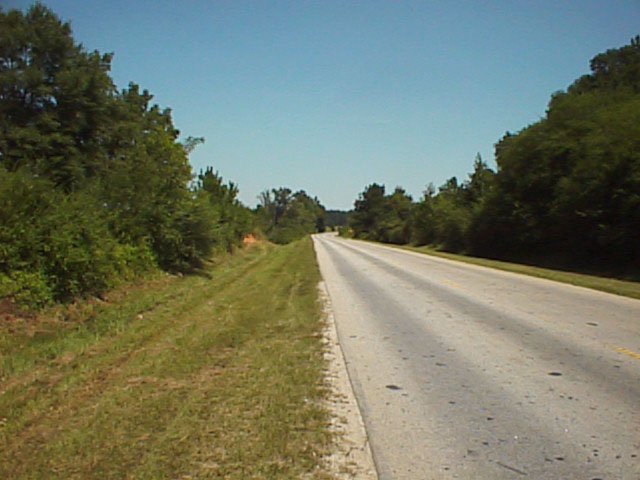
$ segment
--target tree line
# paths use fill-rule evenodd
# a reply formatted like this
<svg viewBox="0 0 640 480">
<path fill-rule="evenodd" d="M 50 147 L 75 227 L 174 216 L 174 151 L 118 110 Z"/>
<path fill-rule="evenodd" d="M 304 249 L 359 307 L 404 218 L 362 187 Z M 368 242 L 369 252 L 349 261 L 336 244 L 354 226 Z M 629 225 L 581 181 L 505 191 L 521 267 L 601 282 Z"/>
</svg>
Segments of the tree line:
<svg viewBox="0 0 640 480">
<path fill-rule="evenodd" d="M 38 3 L 25 11 L 0 9 L 0 200 L 0 297 L 17 304 L 38 307 L 83 296 L 100 294 L 118 283 L 158 267 L 173 272 L 185 272 L 198 268 L 216 250 L 228 251 L 240 244 L 244 236 L 262 226 L 269 237 L 281 242 L 290 240 L 321 227 L 317 222 L 322 206 L 302 192 L 277 196 L 253 212 L 238 200 L 238 186 L 225 180 L 210 167 L 194 176 L 187 155 L 205 139 L 189 137 L 181 142 L 169 110 L 152 103 L 153 96 L 134 83 L 118 91 L 110 75 L 112 55 L 89 51 L 74 41 L 70 25 L 61 21 L 50 9 Z"/>
<path fill-rule="evenodd" d="M 272 241 L 279 244 L 288 243 L 307 234 L 315 232 L 324 232 L 325 225 L 326 210 L 317 197 L 310 197 L 303 189 L 294 193 L 291 189 L 284 187 L 263 191 L 259 196 L 259 203 L 256 209 L 256 221 L 261 231 Z"/>
<path fill-rule="evenodd" d="M 628 45 L 596 55 L 590 62 L 590 73 L 579 78 L 566 90 L 552 94 L 545 117 L 516 133 L 506 133 L 495 145 L 496 172 L 477 155 L 471 175 L 461 182 L 454 176 L 436 190 L 431 183 L 416 202 L 400 187 L 386 194 L 384 185 L 374 184 L 367 186 L 356 201 L 350 219 L 351 228 L 357 237 L 393 243 L 431 244 L 448 251 L 505 259 L 584 267 L 588 265 L 620 271 L 640 268 L 640 36 L 636 36 Z"/>
</svg>

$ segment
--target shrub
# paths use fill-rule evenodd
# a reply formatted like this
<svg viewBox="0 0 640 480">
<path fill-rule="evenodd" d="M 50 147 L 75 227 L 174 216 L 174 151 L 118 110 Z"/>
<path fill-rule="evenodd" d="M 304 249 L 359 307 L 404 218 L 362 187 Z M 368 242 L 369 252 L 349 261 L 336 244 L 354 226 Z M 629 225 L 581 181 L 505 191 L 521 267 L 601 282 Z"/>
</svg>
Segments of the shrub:
<svg viewBox="0 0 640 480">
<path fill-rule="evenodd" d="M 65 301 L 77 296 L 100 293 L 114 286 L 118 281 L 150 268 L 155 264 L 147 245 L 136 246 L 124 244 L 117 241 L 108 229 L 105 213 L 95 198 L 88 192 L 65 194 L 55 189 L 50 182 L 21 171 L 10 173 L 0 169 L 0 274 L 3 278 L 3 288 L 0 296 L 12 298 L 24 306 L 38 307 L 53 301 Z"/>
<path fill-rule="evenodd" d="M 45 275 L 41 272 L 31 272 L 15 271 L 9 276 L 4 274 L 0 274 L 0 298 L 9 298 L 13 303 L 19 307 L 27 309 L 32 309 L 45 307 L 53 302 L 53 293 L 47 282 Z"/>
</svg>

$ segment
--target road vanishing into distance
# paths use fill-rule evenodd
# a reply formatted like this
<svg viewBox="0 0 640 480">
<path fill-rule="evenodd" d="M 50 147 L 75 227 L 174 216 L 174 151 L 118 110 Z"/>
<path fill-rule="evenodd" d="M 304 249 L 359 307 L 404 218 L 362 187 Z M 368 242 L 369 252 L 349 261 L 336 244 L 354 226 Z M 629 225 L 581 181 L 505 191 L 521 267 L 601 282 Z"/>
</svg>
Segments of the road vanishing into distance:
<svg viewBox="0 0 640 480">
<path fill-rule="evenodd" d="M 581 288 L 404 251 L 321 233 L 313 237 L 318 259 L 330 297 L 351 381 L 363 415 L 380 479 L 612 479 L 640 480 L 640 353 L 640 301 Z"/>
</svg>

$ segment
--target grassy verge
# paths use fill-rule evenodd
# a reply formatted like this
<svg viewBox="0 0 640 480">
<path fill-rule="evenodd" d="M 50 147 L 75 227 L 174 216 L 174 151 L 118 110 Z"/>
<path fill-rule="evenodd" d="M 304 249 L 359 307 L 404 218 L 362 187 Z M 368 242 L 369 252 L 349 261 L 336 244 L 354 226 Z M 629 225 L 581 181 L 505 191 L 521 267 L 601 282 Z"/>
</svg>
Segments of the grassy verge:
<svg viewBox="0 0 640 480">
<path fill-rule="evenodd" d="M 62 326 L 52 320 L 0 325 L 2 356 L 0 360 L 0 478 L 228 478 L 328 478 L 316 465 L 330 441 L 326 428 L 327 414 L 321 402 L 324 396 L 320 314 L 316 290 L 319 274 L 309 238 L 284 247 L 259 245 L 223 260 L 199 276 L 164 277 L 130 288 L 127 292 L 92 310 L 91 319 Z"/>
<path fill-rule="evenodd" d="M 640 299 L 640 282 L 628 281 L 584 274 L 550 269 L 514 263 L 442 252 L 430 247 L 422 247 L 387 245 L 396 248 L 412 251 L 462 262 L 532 276 L 602 291 L 632 298 Z"/>
</svg>

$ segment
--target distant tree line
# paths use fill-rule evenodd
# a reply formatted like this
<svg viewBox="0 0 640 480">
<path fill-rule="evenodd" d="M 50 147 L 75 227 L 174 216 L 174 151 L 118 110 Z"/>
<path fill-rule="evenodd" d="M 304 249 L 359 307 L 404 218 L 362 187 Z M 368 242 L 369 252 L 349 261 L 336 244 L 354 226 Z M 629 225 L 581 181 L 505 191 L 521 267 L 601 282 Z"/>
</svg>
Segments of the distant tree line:
<svg viewBox="0 0 640 480">
<path fill-rule="evenodd" d="M 296 240 L 308 234 L 325 231 L 325 208 L 316 197 L 312 198 L 303 190 L 294 193 L 291 189 L 283 187 L 262 192 L 259 197 L 259 204 L 256 209 L 256 221 L 261 230 L 272 242 L 282 244 Z"/>
<path fill-rule="evenodd" d="M 630 44 L 595 56 L 591 61 L 591 73 L 578 79 L 565 91 L 555 93 L 550 100 L 545 117 L 515 134 L 507 133 L 497 142 L 495 150 L 497 169 L 496 173 L 478 156 L 468 179 L 460 183 L 454 176 L 437 190 L 430 184 L 417 203 L 400 187 L 388 195 L 383 185 L 369 184 L 356 201 L 350 225 L 357 237 L 395 243 L 433 244 L 447 250 L 497 258 L 524 260 L 546 259 L 560 264 L 609 266 L 615 268 L 640 267 L 640 37 L 635 37 Z"/>
<path fill-rule="evenodd" d="M 339 227 L 347 226 L 349 219 L 349 212 L 340 210 L 326 210 L 326 226 L 332 229 Z"/>
<path fill-rule="evenodd" d="M 187 155 L 202 139 L 189 138 L 181 144 L 169 110 L 151 104 L 152 95 L 133 84 L 118 92 L 109 74 L 112 55 L 89 52 L 74 41 L 70 26 L 41 4 L 36 4 L 24 13 L 18 10 L 0 11 L 0 206 L 0 298 L 11 298 L 14 302 L 36 306 L 102 292 L 122 280 L 158 266 L 169 271 L 184 271 L 198 267 L 214 249 L 231 250 L 253 226 L 253 214 L 237 200 L 237 187 L 209 168 L 194 179 Z"/>
</svg>

